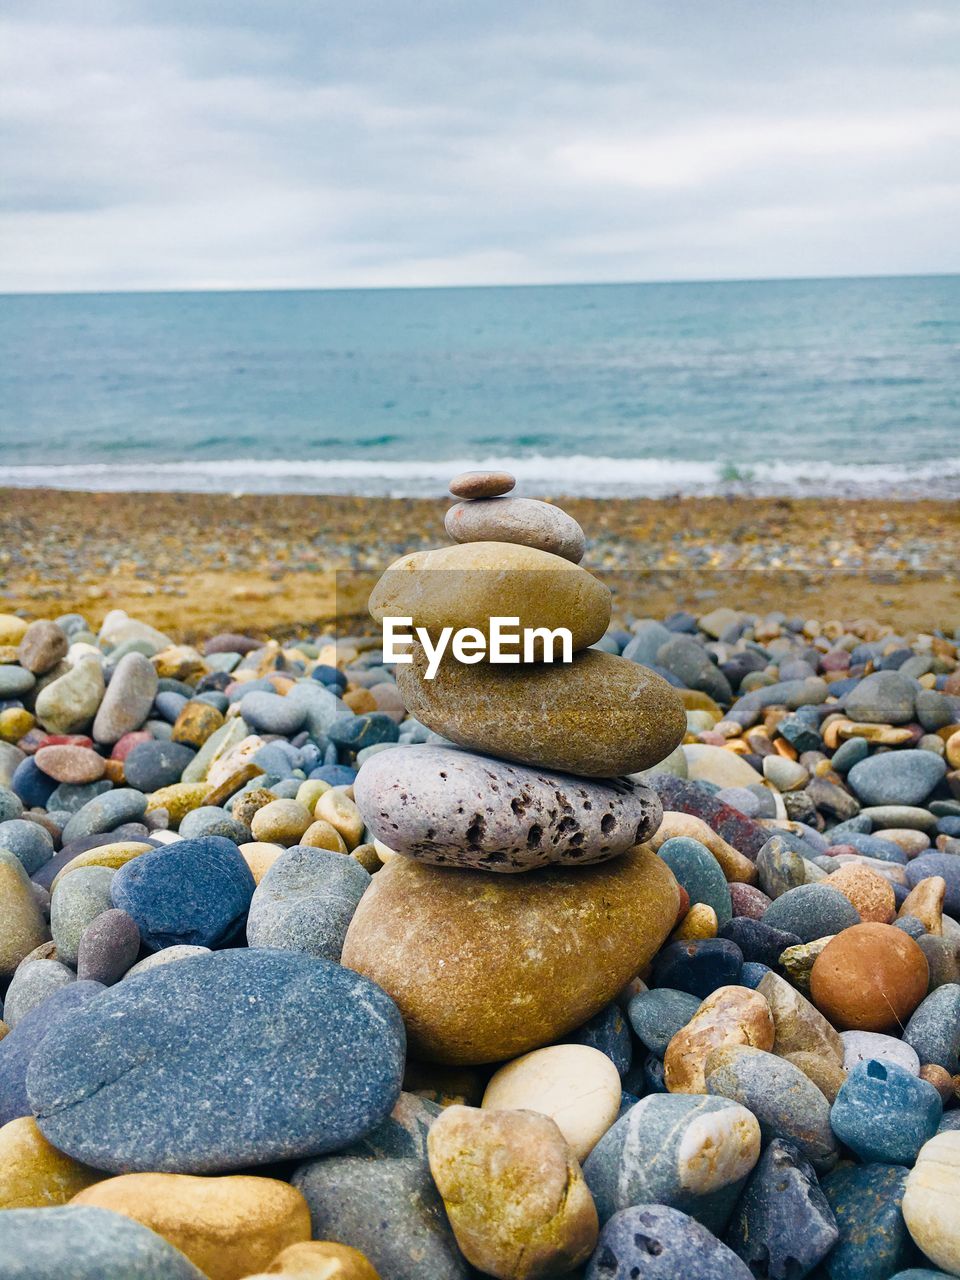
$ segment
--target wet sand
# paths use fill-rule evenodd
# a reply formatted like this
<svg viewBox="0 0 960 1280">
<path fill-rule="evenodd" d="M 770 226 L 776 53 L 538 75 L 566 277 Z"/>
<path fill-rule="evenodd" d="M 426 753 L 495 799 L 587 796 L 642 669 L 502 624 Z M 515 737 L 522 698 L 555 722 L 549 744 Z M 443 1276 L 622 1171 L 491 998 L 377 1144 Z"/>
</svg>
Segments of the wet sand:
<svg viewBox="0 0 960 1280">
<path fill-rule="evenodd" d="M 397 499 L 283 495 L 89 493 L 0 489 L 0 609 L 39 618 L 78 610 L 96 625 L 111 608 L 122 608 L 184 641 L 227 628 L 278 636 L 320 631 L 336 623 L 360 628 L 370 578 L 403 552 L 446 542 L 442 521 L 449 500 Z M 960 626 L 960 502 L 730 498 L 603 501 L 543 494 L 560 503 L 580 521 L 589 536 L 585 565 L 601 574 L 615 592 L 617 620 L 687 608 L 700 613 L 722 603 L 747 610 L 849 620 L 871 617 L 909 633 Z"/>
</svg>

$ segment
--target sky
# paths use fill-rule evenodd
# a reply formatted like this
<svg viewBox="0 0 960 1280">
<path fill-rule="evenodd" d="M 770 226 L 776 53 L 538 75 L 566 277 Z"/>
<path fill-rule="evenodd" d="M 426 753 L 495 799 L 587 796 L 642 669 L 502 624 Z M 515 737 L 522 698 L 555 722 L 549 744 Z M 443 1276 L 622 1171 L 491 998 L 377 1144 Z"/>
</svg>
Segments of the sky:
<svg viewBox="0 0 960 1280">
<path fill-rule="evenodd" d="M 927 273 L 960 271 L 960 5 L 899 0 L 511 0 L 6 0 L 0 18 L 0 291 L 403 286 Z"/>
</svg>

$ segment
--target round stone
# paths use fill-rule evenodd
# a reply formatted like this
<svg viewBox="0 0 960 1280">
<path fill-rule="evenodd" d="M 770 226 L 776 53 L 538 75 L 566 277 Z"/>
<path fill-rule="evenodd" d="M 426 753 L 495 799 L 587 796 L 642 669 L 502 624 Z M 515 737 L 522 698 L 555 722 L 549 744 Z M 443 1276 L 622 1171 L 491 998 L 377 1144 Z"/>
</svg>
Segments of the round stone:
<svg viewBox="0 0 960 1280">
<path fill-rule="evenodd" d="M 106 761 L 96 752 L 80 746 L 65 745 L 41 747 L 34 756 L 37 766 L 46 774 L 60 783 L 81 784 L 97 781 L 103 777 Z"/>
<path fill-rule="evenodd" d="M 338 1150 L 375 1128 L 389 1113 L 398 1096 L 404 1061 L 404 1028 L 393 1001 L 365 979 L 329 962 L 290 952 L 230 950 L 165 964 L 101 991 L 98 1000 L 64 1018 L 33 1055 L 28 1074 L 29 1099 L 43 1134 L 61 1151 L 108 1172 L 215 1172 Z M 78 983 L 52 998 L 58 999 L 82 985 Z"/>
<path fill-rule="evenodd" d="M 45 921 L 31 887 L 31 882 L 23 865 L 15 854 L 0 848 L 0 978 L 11 977 L 21 960 L 49 938 Z"/>
<path fill-rule="evenodd" d="M 960 1130 L 938 1133 L 922 1147 L 907 1180 L 902 1206 L 903 1217 L 914 1242 L 931 1261 L 952 1275 L 960 1274 L 960 1216 L 957 1212 L 957 1205 L 960 1200 Z"/>
<path fill-rule="evenodd" d="M 52 733 L 69 734 L 83 731 L 90 728 L 104 694 L 104 680 L 100 661 L 95 657 L 85 657 L 78 660 L 69 671 L 43 687 L 37 696 L 35 710 L 38 719 L 45 729 Z"/>
<path fill-rule="evenodd" d="M 102 866 L 88 866 L 73 871 L 57 884 L 52 894 L 50 908 L 50 926 L 53 939 L 56 944 L 58 959 L 75 968 L 78 962 L 80 940 L 87 926 L 101 913 L 111 908 L 111 884 L 114 874 L 113 869 Z"/>
<path fill-rule="evenodd" d="M 357 806 L 371 833 L 389 848 L 422 862 L 503 872 L 525 872 L 554 864 L 578 867 L 611 859 L 645 840 L 658 826 L 662 809 L 650 788 L 625 779 L 612 781 L 578 778 L 517 765 L 447 747 L 410 746 L 375 755 L 364 762 L 354 786 Z"/>
<path fill-rule="evenodd" d="M 456 542 L 503 542 L 524 545 L 557 555 L 576 564 L 582 560 L 586 544 L 582 528 L 573 518 L 557 506 L 536 499 L 494 497 L 459 502 L 447 511 L 444 522 L 446 533 Z"/>
<path fill-rule="evenodd" d="M 921 806 L 930 793 L 943 778 L 947 769 L 944 759 L 935 753 L 924 750 L 895 750 L 874 755 L 854 766 L 848 774 L 849 784 L 862 804 L 868 806 Z"/>
<path fill-rule="evenodd" d="M 69 640 L 62 628 L 52 621 L 43 619 L 31 623 L 25 632 L 18 647 L 17 658 L 22 667 L 37 675 L 51 671 L 67 654 L 69 647 Z"/>
<path fill-rule="evenodd" d="M 129 786 L 147 794 L 180 782 L 184 771 L 195 757 L 195 752 L 184 744 L 151 740 L 135 744 L 124 759 L 124 777 Z"/>
<path fill-rule="evenodd" d="M 585 1272 L 585 1280 L 675 1280 L 679 1277 L 697 1277 L 701 1280 L 752 1280 L 752 1272 L 730 1248 L 692 1217 L 665 1204 L 636 1204 L 619 1212 L 609 1220 L 601 1232 L 598 1247 Z"/>
<path fill-rule="evenodd" d="M 140 933 L 134 920 L 124 911 L 112 907 L 95 917 L 81 935 L 78 949 L 77 976 L 81 979 L 91 979 L 109 986 L 119 980 L 136 961 L 141 945 Z"/>
<path fill-rule="evenodd" d="M 313 817 L 308 809 L 294 799 L 278 799 L 270 802 L 257 810 L 252 816 L 250 828 L 255 840 L 267 843 L 277 843 L 285 847 L 296 845 L 300 838 L 311 826 Z"/>
<path fill-rule="evenodd" d="M 914 719 L 916 686 L 914 681 L 896 671 L 878 671 L 862 678 L 844 699 L 844 711 L 851 720 L 861 723 L 874 723 L 892 725 L 906 724 Z"/>
<path fill-rule="evenodd" d="M 56 960 L 47 958 L 37 958 L 21 963 L 17 969 L 4 996 L 3 1011 L 4 1020 L 9 1028 L 14 1028 L 23 1017 L 55 991 L 75 981 L 78 975 L 65 965 Z"/>
<path fill-rule="evenodd" d="M 517 480 L 507 471 L 469 471 L 457 475 L 450 481 L 449 491 L 453 496 L 465 499 L 480 499 L 497 497 L 508 493 L 514 489 Z"/>
<path fill-rule="evenodd" d="M 76 1194 L 73 1204 L 99 1207 L 135 1220 L 162 1237 L 192 1261 L 211 1280 L 236 1280 L 268 1266 L 280 1250 L 310 1239 L 310 1212 L 304 1198 L 294 1187 L 277 1179 L 251 1176 L 197 1177 L 179 1173 L 131 1173 L 101 1181 Z"/>
<path fill-rule="evenodd" d="M 580 775 L 612 777 L 648 769 L 671 753 L 684 736 L 686 721 L 681 698 L 660 676 L 630 661 L 593 649 L 577 654 L 571 664 L 466 665 L 454 660 L 443 662 L 433 679 L 426 679 L 427 661 L 419 644 L 413 650 L 413 663 L 397 667 L 398 687 L 411 714 L 434 731 L 464 747 L 509 760 Z"/>
<path fill-rule="evenodd" d="M 54 841 L 48 831 L 38 823 L 26 818 L 17 818 L 0 823 L 0 849 L 13 854 L 20 860 L 29 875 L 32 875 L 54 856 Z"/>
<path fill-rule="evenodd" d="M 812 942 L 820 938 L 840 932 L 860 923 L 859 914 L 849 899 L 835 888 L 822 884 L 804 884 L 789 890 L 777 897 L 763 915 L 763 923 L 796 935 L 804 942 Z"/>
<path fill-rule="evenodd" d="M 397 856 L 373 877 L 348 929 L 341 962 L 375 981 L 396 1000 L 405 1018 L 412 1057 L 431 1061 L 470 1064 L 500 1062 L 563 1037 L 602 1009 L 647 964 L 665 940 L 677 917 L 680 895 L 671 872 L 656 855 L 641 846 L 600 867 L 540 870 L 521 877 L 504 877 L 468 870 L 435 868 Z"/>
<path fill-rule="evenodd" d="M 456 1105 L 446 1108 L 430 1127 L 428 1146 L 430 1169 L 443 1201 L 458 1244 L 469 1263 L 486 1273 L 498 1276 L 534 1276 L 568 1272 L 585 1262 L 593 1251 L 598 1236 L 598 1214 L 576 1159 L 554 1121 L 531 1111 L 487 1111 Z"/>
<path fill-rule="evenodd" d="M 54 1148 L 41 1134 L 33 1116 L 23 1116 L 10 1121 L 0 1129 L 0 1210 L 49 1207 L 65 1204 L 75 1195 L 102 1177 L 99 1172 L 77 1162 Z"/>
<path fill-rule="evenodd" d="M 893 887 L 889 880 L 867 866 L 851 863 L 830 874 L 825 882 L 827 886 L 839 890 L 852 904 L 859 914 L 861 922 L 870 922 L 888 924 L 894 919 L 896 912 L 896 900 Z"/>
<path fill-rule="evenodd" d="M 680 990 L 662 987 L 652 990 L 642 991 L 631 998 L 628 1007 L 628 1018 L 636 1036 L 649 1051 L 662 1058 L 674 1036 L 689 1023 L 700 1007 L 701 1001 L 699 997 Z"/>
<path fill-rule="evenodd" d="M 554 1121 L 579 1161 L 583 1161 L 603 1135 L 617 1119 L 621 1097 L 620 1075 L 610 1058 L 595 1048 L 580 1044 L 559 1044 L 536 1050 L 506 1064 L 491 1076 L 481 1103 L 482 1109 L 532 1111 L 547 1116 Z"/>
<path fill-rule="evenodd" d="M 845 930 L 828 943 L 815 962 L 811 974 L 811 996 L 816 1005 L 836 1027 L 843 1029 L 887 1032 L 905 1024 L 927 992 L 929 973 L 926 957 L 916 941 L 900 930 L 885 924 L 865 923 Z"/>
</svg>

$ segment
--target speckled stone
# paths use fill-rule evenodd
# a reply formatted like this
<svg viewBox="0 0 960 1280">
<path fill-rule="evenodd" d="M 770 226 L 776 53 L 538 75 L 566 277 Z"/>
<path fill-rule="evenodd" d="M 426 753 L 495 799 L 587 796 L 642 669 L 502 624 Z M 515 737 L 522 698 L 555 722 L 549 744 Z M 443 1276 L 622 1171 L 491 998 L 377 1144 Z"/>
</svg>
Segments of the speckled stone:
<svg viewBox="0 0 960 1280">
<path fill-rule="evenodd" d="M 725 1237 L 726 1244 L 757 1273 L 774 1280 L 794 1280 L 805 1275 L 827 1256 L 839 1236 L 834 1215 L 820 1187 L 813 1167 L 792 1143 L 779 1138 L 772 1141 L 762 1155 L 737 1205 Z"/>
<path fill-rule="evenodd" d="M 940 1096 L 934 1086 L 892 1062 L 872 1059 L 858 1063 L 851 1068 L 830 1111 L 830 1121 L 836 1137 L 866 1162 L 912 1165 L 921 1147 L 936 1133 L 943 1109 Z"/>
<path fill-rule="evenodd" d="M 247 922 L 247 939 L 250 947 L 269 947 L 293 950 L 338 961 L 349 924 L 357 905 L 371 881 L 369 874 L 354 860 L 334 851 L 312 847 L 295 847 L 286 851 L 269 868 L 254 891 Z"/>
<path fill-rule="evenodd" d="M 945 761 L 933 752 L 922 750 L 898 750 L 872 756 L 853 767 L 848 774 L 849 785 L 863 804 L 869 806 L 881 806 L 896 805 L 913 806 L 921 805 L 948 770 Z"/>
<path fill-rule="evenodd" d="M 908 723 L 914 718 L 916 686 L 913 681 L 896 671 L 877 671 L 863 678 L 845 698 L 844 709 L 847 716 L 858 723 L 870 723 L 899 725 Z"/>
<path fill-rule="evenodd" d="M 373 878 L 348 928 L 341 961 L 372 979 L 393 996 L 405 1017 L 412 1055 L 421 1060 L 473 1064 L 507 1059 L 560 1038 L 604 1007 L 649 962 L 673 926 L 679 906 L 679 891 L 670 871 L 655 854 L 641 847 L 598 867 L 536 871 L 521 877 L 494 876 L 475 871 L 432 868 L 407 858 L 394 857 Z M 446 963 L 453 952 L 459 956 L 455 967 Z M 582 964 L 583 955 L 591 955 L 591 965 Z"/>
<path fill-rule="evenodd" d="M 652 1052 L 661 1058 L 675 1034 L 690 1021 L 700 1007 L 700 997 L 676 989 L 660 988 L 639 993 L 631 999 L 628 1006 L 628 1017 L 637 1038 Z"/>
<path fill-rule="evenodd" d="M 920 1063 L 918 1055 L 908 1042 L 891 1035 L 862 1031 L 843 1031 L 840 1038 L 843 1044 L 845 1069 L 850 1070 L 861 1062 L 873 1060 L 884 1062 L 891 1062 L 914 1075 L 919 1075 Z"/>
<path fill-rule="evenodd" d="M 751 1280 L 751 1271 L 732 1251 L 697 1221 L 686 1214 L 662 1204 L 637 1204 L 617 1213 L 602 1230 L 597 1249 L 585 1272 L 585 1280 L 676 1280 L 680 1277 L 699 1280 Z"/>
<path fill-rule="evenodd" d="M 763 923 L 796 935 L 804 942 L 811 942 L 824 936 L 838 933 L 860 923 L 860 917 L 850 900 L 837 890 L 822 884 L 803 884 L 777 897 L 763 915 Z"/>
<path fill-rule="evenodd" d="M 668 839 L 658 848 L 659 855 L 670 867 L 679 883 L 688 893 L 691 904 L 703 903 L 712 907 L 716 914 L 717 923 L 721 928 L 731 920 L 732 912 L 730 890 L 725 876 L 717 860 L 706 846 L 696 840 L 685 837 Z"/>
<path fill-rule="evenodd" d="M 664 1058 L 664 1080 L 670 1093 L 704 1094 L 706 1090 L 704 1073 L 706 1061 L 714 1049 L 734 1045 L 747 1045 L 766 1050 L 772 1049 L 775 1035 L 774 1024 L 768 1004 L 761 994 L 739 986 L 727 986 L 719 989 L 706 998 L 688 1023 L 670 1039 Z"/>
<path fill-rule="evenodd" d="M 396 1006 L 370 983 L 332 963 L 292 952 L 236 950 L 195 957 L 138 974 L 104 991 L 89 1007 L 63 1019 L 31 1060 L 28 1083 L 30 1101 L 42 1132 L 55 1146 L 83 1162 L 108 1171 L 215 1172 L 340 1149 L 374 1128 L 390 1111 L 399 1093 L 404 1057 L 404 1029 Z M 81 986 L 77 983 L 51 999 L 61 999 Z"/>
<path fill-rule="evenodd" d="M 837 1243 L 824 1263 L 829 1280 L 886 1280 L 913 1260 L 913 1248 L 901 1211 L 907 1174 L 907 1168 L 883 1164 L 866 1164 L 841 1167 L 825 1178 L 821 1186 L 836 1219 L 840 1235 Z"/>
<path fill-rule="evenodd" d="M 397 685 L 411 714 L 442 736 L 473 751 L 545 769 L 604 779 L 647 769 L 671 753 L 686 731 L 683 704 L 674 690 L 658 675 L 621 657 L 590 649 L 576 655 L 571 664 L 466 665 L 450 659 L 442 663 L 433 680 L 425 679 L 426 661 L 422 648 L 413 646 L 413 664 L 397 666 Z"/>
<path fill-rule="evenodd" d="M 748 1108 L 759 1122 L 765 1141 L 778 1137 L 792 1141 L 819 1172 L 833 1167 L 837 1159 L 837 1147 L 830 1125 L 830 1108 L 824 1096 L 800 1069 L 776 1055 L 756 1048 L 738 1046 L 715 1049 L 707 1059 L 705 1071 L 706 1089 L 709 1094 L 728 1098 Z"/>
<path fill-rule="evenodd" d="M 913 1013 L 903 1033 L 903 1041 L 915 1051 L 921 1063 L 939 1064 L 953 1076 L 960 1071 L 960 984 L 948 983 L 938 987 L 924 998 Z"/>
<path fill-rule="evenodd" d="M 112 908 L 95 917 L 81 935 L 78 949 L 77 976 L 81 979 L 91 979 L 109 986 L 119 980 L 136 961 L 141 945 L 140 933 L 134 920 L 124 911 Z"/>
<path fill-rule="evenodd" d="M 124 734 L 140 728 L 148 716 L 158 688 L 157 669 L 151 661 L 141 653 L 131 652 L 123 656 L 117 664 L 94 720 L 92 734 L 96 741 L 109 744 L 117 742 Z"/>
<path fill-rule="evenodd" d="M 75 981 L 78 975 L 69 968 L 55 959 L 39 958 L 20 963 L 3 998 L 3 1018 L 9 1028 L 14 1028 L 23 1017 L 55 991 Z"/>
<path fill-rule="evenodd" d="M 594 780 L 558 774 L 509 763 L 447 747 L 415 746 L 399 748 L 366 759 L 354 786 L 356 802 L 369 830 L 389 848 L 423 862 L 505 872 L 527 871 L 552 864 L 578 866 L 607 860 L 642 842 L 659 825 L 661 810 L 657 798 L 646 786 L 625 780 Z"/>
<path fill-rule="evenodd" d="M 760 1129 L 754 1116 L 743 1107 L 724 1099 L 690 1095 L 655 1093 L 643 1098 L 604 1135 L 584 1164 L 584 1173 L 603 1224 L 617 1211 L 639 1203 L 652 1202 L 668 1205 L 690 1214 L 711 1230 L 722 1232 L 745 1180 L 760 1155 Z"/>
<path fill-rule="evenodd" d="M 68 672 L 43 687 L 36 697 L 35 711 L 40 724 L 51 733 L 71 734 L 90 728 L 104 694 L 104 678 L 99 660 L 93 656 L 79 660 Z"/>
<path fill-rule="evenodd" d="M 71 818 L 64 828 L 62 836 L 64 845 L 86 836 L 108 832 L 125 823 L 140 821 L 147 810 L 147 796 L 132 788 L 118 788 L 97 796 L 81 807 Z"/>
<path fill-rule="evenodd" d="M 535 499 L 498 497 L 462 501 L 449 508 L 445 515 L 444 526 L 448 536 L 456 542 L 508 542 L 536 548 L 561 557 L 577 564 L 582 560 L 586 543 L 582 528 L 571 516 L 557 506 Z"/>
</svg>

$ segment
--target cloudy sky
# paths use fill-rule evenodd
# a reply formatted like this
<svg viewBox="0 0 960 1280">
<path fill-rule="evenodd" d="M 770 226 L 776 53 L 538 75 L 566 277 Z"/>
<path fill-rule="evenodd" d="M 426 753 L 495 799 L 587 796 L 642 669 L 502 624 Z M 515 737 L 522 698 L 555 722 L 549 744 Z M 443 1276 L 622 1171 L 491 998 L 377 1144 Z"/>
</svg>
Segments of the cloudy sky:
<svg viewBox="0 0 960 1280">
<path fill-rule="evenodd" d="M 7 0 L 0 18 L 0 290 L 343 286 L 711 278 L 960 271 L 960 8 L 954 0 L 573 0 Z"/>
</svg>

